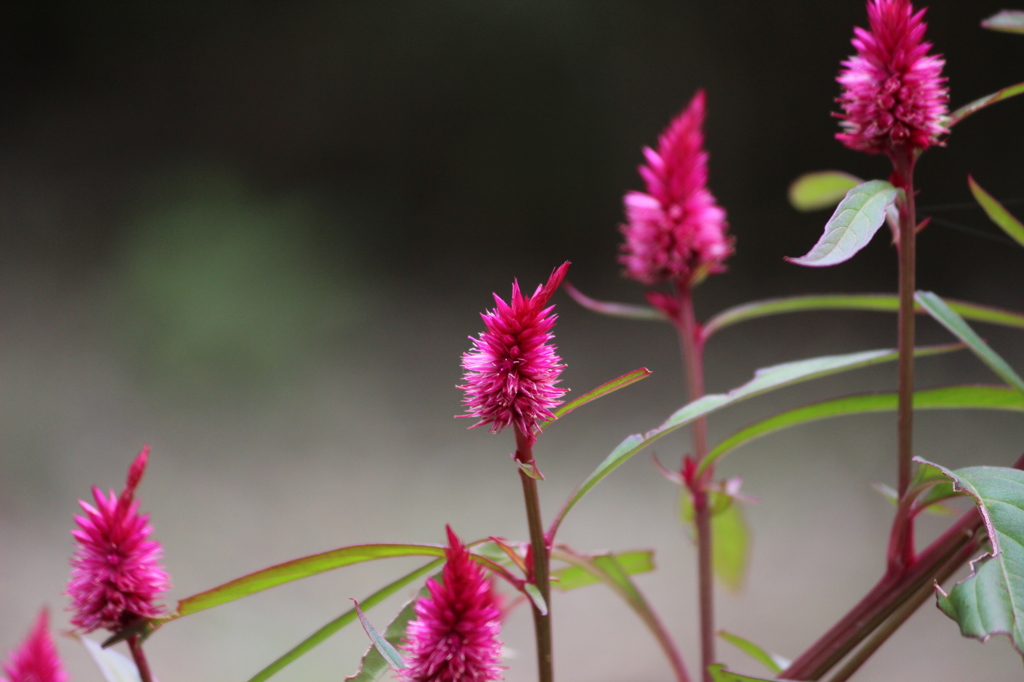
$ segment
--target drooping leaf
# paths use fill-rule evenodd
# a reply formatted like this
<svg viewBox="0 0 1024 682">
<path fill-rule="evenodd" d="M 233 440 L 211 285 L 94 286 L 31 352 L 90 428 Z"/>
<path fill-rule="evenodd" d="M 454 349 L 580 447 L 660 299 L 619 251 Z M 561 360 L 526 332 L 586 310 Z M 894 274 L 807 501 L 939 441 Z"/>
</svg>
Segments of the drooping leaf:
<svg viewBox="0 0 1024 682">
<path fill-rule="evenodd" d="M 895 350 L 875 350 L 835 356 L 826 356 L 786 363 L 758 370 L 752 380 L 725 394 L 709 394 L 684 406 L 673 414 L 660 426 L 643 435 L 635 434 L 622 441 L 574 491 L 557 514 L 548 532 L 549 538 L 554 538 L 560 525 L 568 513 L 585 494 L 613 471 L 656 440 L 704 416 L 742 400 L 780 388 L 812 379 L 894 360 L 898 356 Z M 918 357 L 957 350 L 959 345 L 918 348 L 914 353 Z"/>
<path fill-rule="evenodd" d="M 833 215 L 826 224 L 823 234 L 814 247 L 803 257 L 786 259 L 790 262 L 809 267 L 826 267 L 845 262 L 867 245 L 886 219 L 886 211 L 896 200 L 900 191 L 887 181 L 871 180 L 851 189 L 837 207 Z"/>
<path fill-rule="evenodd" d="M 380 652 L 377 647 L 372 644 L 362 657 L 358 671 L 345 679 L 345 682 L 375 682 L 385 675 L 390 669 L 389 663 Z M 409 623 L 416 618 L 415 607 L 417 600 L 429 596 L 429 588 L 424 586 L 415 597 L 407 602 L 387 627 L 383 635 L 384 639 L 394 647 L 399 646 L 405 636 Z M 437 578 L 439 574 L 432 577 Z"/>
<path fill-rule="evenodd" d="M 135 662 L 113 649 L 104 648 L 97 642 L 83 636 L 72 635 L 83 644 L 93 661 L 99 669 L 105 682 L 142 682 Z"/>
<path fill-rule="evenodd" d="M 870 393 L 848 396 L 807 405 L 781 413 L 752 424 L 722 441 L 709 452 L 698 472 L 728 453 L 756 439 L 791 427 L 839 416 L 895 411 L 898 406 L 898 395 L 894 393 Z M 1016 390 L 999 386 L 952 386 L 918 391 L 914 393 L 913 404 L 915 410 L 942 409 L 986 409 L 1004 411 L 1024 412 L 1024 397 Z"/>
<path fill-rule="evenodd" d="M 958 123 L 970 115 L 978 111 L 991 105 L 1017 95 L 1024 93 L 1024 82 L 1022 82 L 1002 89 L 996 92 L 973 101 L 953 112 L 949 117 L 948 126 L 951 127 Z"/>
<path fill-rule="evenodd" d="M 632 304 L 600 301 L 589 297 L 585 295 L 568 282 L 563 282 L 562 289 L 568 292 L 573 299 L 582 306 L 597 313 L 613 317 L 644 321 L 658 321 L 665 322 L 669 321 L 662 312 L 651 306 Z"/>
<path fill-rule="evenodd" d="M 564 546 L 557 546 L 552 549 L 551 557 L 579 568 L 591 574 L 595 578 L 606 585 L 626 603 L 641 619 L 658 642 L 673 668 L 677 672 L 682 671 L 683 665 L 676 645 L 656 614 L 630 577 L 628 572 L 619 564 L 616 555 L 610 553 L 586 555 L 577 553 Z"/>
<path fill-rule="evenodd" d="M 726 641 L 735 646 L 748 655 L 756 660 L 767 668 L 776 676 L 791 665 L 790 659 L 769 652 L 748 640 L 723 630 L 719 630 L 717 635 Z"/>
<path fill-rule="evenodd" d="M 749 558 L 750 533 L 745 520 L 741 503 L 734 499 L 722 511 L 713 515 L 711 520 L 712 538 L 712 556 L 713 572 L 723 586 L 735 593 L 740 591 L 744 584 Z"/>
<path fill-rule="evenodd" d="M 845 197 L 850 190 L 864 182 L 860 178 L 841 171 L 830 170 L 806 173 L 800 176 L 791 183 L 788 192 L 788 198 L 790 203 L 796 210 L 806 212 L 832 207 Z"/>
<path fill-rule="evenodd" d="M 384 659 L 389 667 L 394 670 L 401 670 L 407 667 L 403 659 L 392 643 L 379 633 L 362 611 L 357 601 L 353 600 L 358 618 L 365 631 L 370 638 L 373 646 L 381 655 Z"/>
<path fill-rule="evenodd" d="M 708 667 L 711 674 L 713 682 L 774 682 L 774 680 L 770 680 L 766 678 L 759 678 L 742 675 L 726 670 L 724 665 L 720 664 L 713 664 Z"/>
<path fill-rule="evenodd" d="M 972 574 L 952 588 L 948 595 L 939 590 L 938 607 L 959 624 L 963 635 L 984 641 L 994 634 L 1007 634 L 1016 650 L 1024 656 L 1024 471 L 1012 468 L 977 466 L 952 471 L 939 466 L 954 483 L 955 487 L 973 497 L 982 515 L 992 547 L 991 555 L 972 563 Z"/>
<path fill-rule="evenodd" d="M 548 611 L 547 603 L 540 591 L 534 583 L 527 582 L 523 584 L 523 590 L 533 605 L 542 615 L 546 615 Z"/>
<path fill-rule="evenodd" d="M 551 571 L 552 587 L 562 591 L 568 591 L 582 587 L 599 583 L 601 579 L 589 570 L 578 565 L 571 565 Z M 641 551 L 620 552 L 613 555 L 616 562 L 623 571 L 631 575 L 652 571 L 655 567 L 653 558 L 654 552 L 646 549 Z"/>
<path fill-rule="evenodd" d="M 982 27 L 990 30 L 1024 34 L 1024 11 L 1018 10 L 1003 10 L 981 22 Z"/>
<path fill-rule="evenodd" d="M 897 313 L 899 305 L 898 296 L 891 294 L 839 294 L 835 295 L 814 295 L 762 300 L 736 306 L 723 311 L 704 324 L 704 338 L 706 339 L 719 330 L 737 323 L 778 314 L 824 310 L 847 310 L 889 312 Z M 947 304 L 965 319 L 1024 329 L 1024 314 L 958 300 L 946 299 Z M 914 310 L 920 314 L 926 312 L 918 304 Z"/>
<path fill-rule="evenodd" d="M 304 655 L 350 623 L 356 620 L 356 612 L 353 608 L 326 624 L 251 678 L 248 682 L 264 682 L 288 665 Z M 444 559 L 437 559 L 415 570 L 373 593 L 360 603 L 367 610 L 377 605 L 404 587 L 433 572 L 444 563 Z"/>
<path fill-rule="evenodd" d="M 545 428 L 556 420 L 571 412 L 581 406 L 610 394 L 644 379 L 651 375 L 651 371 L 646 368 L 639 368 L 610 381 L 563 405 L 553 412 L 555 419 L 545 421 L 541 425 L 541 429 Z"/>
<path fill-rule="evenodd" d="M 999 202 L 976 183 L 969 174 L 968 181 L 971 192 L 975 199 L 984 210 L 988 217 L 1008 235 L 1024 247 L 1024 225 L 1004 208 Z"/>
<path fill-rule="evenodd" d="M 172 620 L 239 599 L 276 586 L 338 568 L 363 562 L 386 558 L 412 556 L 444 556 L 444 548 L 439 546 L 410 544 L 370 544 L 345 547 L 297 559 L 263 569 L 203 592 L 180 600 L 175 613 L 159 622 Z"/>
<path fill-rule="evenodd" d="M 978 358 L 1009 385 L 1024 393 L 1024 381 L 1009 365 L 1006 361 L 991 349 L 963 319 L 938 296 L 932 292 L 918 291 L 915 295 L 915 300 L 936 320 L 955 336 L 961 340 Z"/>
</svg>

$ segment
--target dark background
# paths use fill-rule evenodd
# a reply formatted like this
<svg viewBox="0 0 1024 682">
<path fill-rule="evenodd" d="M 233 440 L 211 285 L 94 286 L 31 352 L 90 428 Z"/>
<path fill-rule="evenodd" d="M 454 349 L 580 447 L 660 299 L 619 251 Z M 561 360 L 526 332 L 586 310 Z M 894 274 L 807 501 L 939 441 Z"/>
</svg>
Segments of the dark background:
<svg viewBox="0 0 1024 682">
<path fill-rule="evenodd" d="M 726 274 L 712 278 L 697 292 L 700 317 L 744 300 L 792 293 L 894 290 L 896 258 L 883 233 L 851 263 L 824 270 L 799 268 L 782 261 L 810 249 L 828 213 L 798 214 L 785 202 L 788 183 L 803 171 L 836 167 L 866 178 L 887 176 L 887 160 L 851 152 L 834 140 L 838 63 L 851 53 L 852 26 L 866 24 L 863 2 L 240 2 L 5 3 L 0 14 L 0 650 L 10 648 L 45 601 L 61 623 L 69 521 L 92 482 L 119 488 L 128 462 L 144 441 L 154 446 L 147 499 L 181 597 L 260 566 L 348 543 L 381 540 L 439 541 L 446 520 L 467 536 L 523 535 L 517 492 L 506 458 L 510 445 L 449 418 L 459 410 L 458 361 L 493 290 L 506 297 L 513 276 L 530 289 L 563 260 L 573 260 L 569 279 L 597 298 L 640 301 L 642 288 L 621 278 L 616 261 L 624 191 L 639 188 L 640 153 L 701 87 L 707 89 L 711 188 L 727 211 L 737 249 Z M 772 440 L 739 466 L 761 504 L 752 523 L 758 535 L 749 596 L 722 606 L 726 625 L 793 656 L 874 581 L 889 511 L 867 487 L 872 478 L 891 482 L 892 422 L 873 418 Z M 596 318 L 559 296 L 559 346 L 567 362 L 566 384 L 581 391 L 642 364 L 656 371 L 635 393 L 593 407 L 590 430 L 551 433 L 546 505 L 552 506 L 626 434 L 652 427 L 682 402 L 674 340 L 668 329 Z M 362 583 L 319 583 L 193 619 L 152 640 L 160 679 L 243 679 L 385 579 L 381 573 L 352 570 Z M 645 583 L 693 659 L 692 557 L 674 522 L 674 492 L 638 462 L 564 533 L 583 547 L 654 545 L 670 570 Z M 1024 310 L 1024 251 L 1008 244 L 978 209 L 942 209 L 919 240 L 919 285 L 944 295 Z M 971 116 L 918 163 L 919 206 L 968 203 L 967 174 L 1022 215 L 1024 97 Z M 853 314 L 781 317 L 724 333 L 708 351 L 710 391 L 729 389 L 766 363 L 895 343 L 891 317 Z M 1024 78 L 1024 37 L 981 31 L 978 22 L 1004 7 L 987 1 L 931 3 L 928 37 L 945 57 L 953 108 Z M 667 670 L 627 612 L 585 601 L 566 602 L 562 679 L 662 679 Z M 992 676 L 1018 666 L 1004 641 L 983 647 L 957 639 L 953 625 L 929 609 L 928 621 L 864 680 L 922 673 L 923 658 L 943 672 L 993 659 Z M 922 450 L 947 463 L 1009 463 L 1020 453 L 1020 423 L 1008 417 L 921 418 Z M 349 674 L 365 641 L 355 632 L 342 651 L 325 647 L 284 680 Z M 784 395 L 785 402 L 892 385 L 890 368 Z M 920 381 L 993 380 L 967 356 L 920 372 Z M 531 675 L 528 618 L 511 622 L 511 681 Z M 780 405 L 770 402 L 711 423 L 717 438 Z M 984 330 L 1011 362 L 1024 360 L 1018 333 Z M 826 547 L 840 568 L 825 576 L 815 561 L 796 560 L 811 546 Z M 61 645 L 82 679 L 97 679 L 70 643 Z M 683 438 L 659 454 L 671 462 L 686 445 Z M 923 323 L 925 340 L 946 338 Z"/>
</svg>

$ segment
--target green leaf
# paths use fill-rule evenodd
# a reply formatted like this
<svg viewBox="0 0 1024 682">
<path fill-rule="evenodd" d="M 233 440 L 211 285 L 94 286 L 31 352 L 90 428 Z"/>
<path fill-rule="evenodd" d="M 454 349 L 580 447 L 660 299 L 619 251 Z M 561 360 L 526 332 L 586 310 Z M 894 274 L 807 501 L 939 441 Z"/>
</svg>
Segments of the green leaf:
<svg viewBox="0 0 1024 682">
<path fill-rule="evenodd" d="M 953 471 L 940 467 L 953 482 L 955 487 L 973 497 L 983 517 L 992 547 L 992 554 L 971 563 L 973 571 L 971 575 L 953 587 L 948 595 L 939 589 L 938 606 L 947 615 L 959 623 L 962 635 L 984 641 L 994 634 L 1007 634 L 1018 652 L 1024 654 L 1024 471 L 1010 468 L 978 466 Z"/>
<path fill-rule="evenodd" d="M 248 682 L 264 682 L 288 665 L 298 659 L 347 625 L 356 620 L 356 612 L 353 608 L 326 624 L 251 678 Z M 362 600 L 362 606 L 367 610 L 377 605 L 409 584 L 433 572 L 444 563 L 444 559 L 437 559 L 400 578 Z"/>
<path fill-rule="evenodd" d="M 682 663 L 674 642 L 645 598 L 632 581 L 626 569 L 619 563 L 616 555 L 610 553 L 587 555 L 579 554 L 562 545 L 552 548 L 551 557 L 584 570 L 606 585 L 626 603 L 641 619 L 656 639 L 672 665 L 678 671 L 682 669 Z"/>
<path fill-rule="evenodd" d="M 825 310 L 847 310 L 889 312 L 897 313 L 899 305 L 898 296 L 891 294 L 837 294 L 833 295 L 814 295 L 762 300 L 736 306 L 721 312 L 704 325 L 704 339 L 727 326 L 754 319 L 785 313 Z M 1024 329 L 1024 314 L 957 300 L 946 299 L 948 305 L 966 319 Z M 917 305 L 916 312 L 923 313 L 924 309 Z"/>
<path fill-rule="evenodd" d="M 640 381 L 651 375 L 651 371 L 646 368 L 639 368 L 610 381 L 563 405 L 553 412 L 555 418 L 541 423 L 541 429 L 545 428 L 556 420 L 569 413 L 581 406 L 610 394 Z"/>
<path fill-rule="evenodd" d="M 72 636 L 83 644 L 93 661 L 99 669 L 106 682 L 142 682 L 135 662 L 113 649 L 105 649 L 97 642 L 82 636 L 72 634 Z"/>
<path fill-rule="evenodd" d="M 990 30 L 1024 34 L 1024 11 L 1018 10 L 1003 10 L 981 22 L 982 27 Z"/>
<path fill-rule="evenodd" d="M 712 536 L 712 554 L 713 572 L 723 586 L 733 593 L 739 592 L 743 587 L 748 563 L 750 534 L 743 513 L 741 503 L 734 499 L 722 511 L 713 515 L 711 520 Z"/>
<path fill-rule="evenodd" d="M 775 682 L 764 678 L 757 678 L 738 674 L 726 670 L 724 665 L 720 664 L 714 664 L 707 666 L 712 678 L 713 682 Z"/>
<path fill-rule="evenodd" d="M 761 647 L 747 640 L 736 635 L 720 629 L 717 634 L 721 638 L 740 649 L 742 651 L 759 662 L 771 671 L 774 675 L 778 675 L 792 664 L 790 660 L 776 654 L 772 654 Z"/>
<path fill-rule="evenodd" d="M 865 182 L 859 178 L 841 171 L 817 171 L 803 174 L 791 183 L 788 192 L 789 203 L 797 210 L 805 212 L 832 207 L 845 197 L 848 191 Z"/>
<path fill-rule="evenodd" d="M 586 568 L 575 564 L 551 571 L 552 586 L 563 592 L 602 582 L 600 578 Z M 647 572 L 654 570 L 653 551 L 647 550 L 614 553 L 613 557 L 620 568 L 629 575 Z"/>
<path fill-rule="evenodd" d="M 543 615 L 547 615 L 548 611 L 547 603 L 540 591 L 534 583 L 527 582 L 522 585 L 524 594 L 528 597 L 536 609 Z"/>
<path fill-rule="evenodd" d="M 564 282 L 562 288 L 583 307 L 595 312 L 608 316 L 643 321 L 659 321 L 664 322 L 669 321 L 662 312 L 653 307 L 640 305 L 600 301 L 586 296 L 568 282 Z"/>
<path fill-rule="evenodd" d="M 157 621 L 161 623 L 172 620 L 239 599 L 276 586 L 353 564 L 385 558 L 411 556 L 444 556 L 444 548 L 439 546 L 410 544 L 370 544 L 345 547 L 297 559 L 260 570 L 206 591 L 180 600 L 175 613 Z"/>
<path fill-rule="evenodd" d="M 942 470 L 929 464 L 923 464 L 917 468 L 910 486 L 912 491 L 918 488 L 926 488 L 924 494 L 914 501 L 914 509 L 924 511 L 931 510 L 936 513 L 949 515 L 956 513 L 954 509 L 940 504 L 942 501 L 963 495 L 957 492 Z"/>
<path fill-rule="evenodd" d="M 1019 244 L 1024 245 L 1024 225 L 1006 210 L 1002 205 L 975 182 L 969 174 L 968 181 L 971 192 L 991 220 Z"/>
<path fill-rule="evenodd" d="M 843 397 L 807 405 L 778 414 L 751 425 L 723 440 L 708 453 L 703 468 L 741 446 L 761 437 L 799 425 L 839 416 L 895 411 L 898 405 L 898 395 L 894 393 L 870 393 Z M 1000 386 L 952 386 L 918 391 L 914 393 L 913 405 L 915 410 L 940 409 L 986 409 L 1006 411 L 1024 412 L 1024 397 L 1018 391 Z"/>
<path fill-rule="evenodd" d="M 374 648 L 380 653 L 390 668 L 397 671 L 407 667 L 402 657 L 391 643 L 375 629 L 371 622 L 367 619 L 361 610 L 357 601 L 353 600 L 359 620 L 365 631 L 370 638 Z"/>
<path fill-rule="evenodd" d="M 826 267 L 845 262 L 866 246 L 885 220 L 887 210 L 896 200 L 900 191 L 887 181 L 871 180 L 851 189 L 840 203 L 826 225 L 822 236 L 814 247 L 802 257 L 785 259 L 796 264 L 811 267 Z"/>
<path fill-rule="evenodd" d="M 1024 93 L 1024 82 L 1022 82 L 1002 89 L 996 92 L 973 101 L 953 112 L 949 117 L 947 126 L 951 127 L 958 123 L 970 115 L 986 107 L 1014 96 Z"/>
<path fill-rule="evenodd" d="M 835 356 L 827 356 L 796 361 L 758 370 L 751 381 L 725 394 L 709 394 L 682 407 L 660 426 L 643 435 L 635 434 L 623 440 L 572 493 L 556 516 L 548 532 L 549 538 L 554 538 L 560 525 L 568 513 L 589 490 L 633 456 L 658 439 L 702 417 L 739 401 L 793 384 L 841 372 L 895 360 L 898 354 L 893 350 L 876 350 Z M 919 357 L 959 349 L 959 344 L 915 349 L 915 355 Z"/>
<path fill-rule="evenodd" d="M 1024 393 L 1024 381 L 996 352 L 990 348 L 964 320 L 938 296 L 932 292 L 918 291 L 915 295 L 915 300 L 936 320 L 955 336 L 965 343 L 974 354 L 1006 383 Z"/>
<path fill-rule="evenodd" d="M 404 637 L 409 623 L 416 618 L 415 607 L 418 600 L 429 596 L 429 588 L 424 586 L 415 597 L 407 602 L 385 630 L 384 639 L 394 647 L 400 645 Z M 344 682 L 375 682 L 385 675 L 391 668 L 376 646 L 371 645 L 361 659 L 360 666 L 356 673 L 346 678 Z M 433 578 L 437 579 L 440 574 L 436 574 Z"/>
</svg>

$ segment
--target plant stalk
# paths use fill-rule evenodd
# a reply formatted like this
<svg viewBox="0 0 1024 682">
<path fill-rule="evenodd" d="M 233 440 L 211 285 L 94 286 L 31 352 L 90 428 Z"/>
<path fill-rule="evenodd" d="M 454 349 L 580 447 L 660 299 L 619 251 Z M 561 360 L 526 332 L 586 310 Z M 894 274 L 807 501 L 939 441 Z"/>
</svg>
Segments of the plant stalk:
<svg viewBox="0 0 1024 682">
<path fill-rule="evenodd" d="M 915 158 L 911 150 L 896 150 L 892 155 L 894 184 L 904 191 L 902 199 L 898 201 L 899 227 L 897 246 L 899 262 L 898 359 L 898 496 L 902 501 L 909 489 L 913 474 L 913 409 L 915 324 L 916 320 L 914 295 L 916 288 L 916 215 L 913 176 Z M 908 517 L 905 522 L 907 526 L 901 535 L 903 545 L 890 558 L 892 568 L 904 567 L 912 563 L 914 554 L 913 517 Z"/>
<path fill-rule="evenodd" d="M 139 635 L 133 635 L 126 640 L 139 673 L 141 682 L 153 682 L 153 677 L 143 650 L 141 641 Z"/>
<path fill-rule="evenodd" d="M 689 480 L 684 477 L 689 487 L 693 503 L 698 562 L 698 577 L 702 679 L 706 682 L 712 682 L 708 666 L 716 662 L 713 563 L 713 541 L 711 523 L 711 511 L 706 487 L 713 480 L 714 466 L 709 466 L 699 477 Z M 691 290 L 688 284 L 678 286 L 679 314 L 676 322 L 685 367 L 689 402 L 696 400 L 704 396 L 703 336 L 694 314 Z M 699 467 L 708 452 L 706 419 L 702 416 L 692 424 L 691 429 L 693 451 L 692 456 Z"/>
<path fill-rule="evenodd" d="M 538 662 L 538 682 L 553 682 L 553 647 L 551 617 L 550 580 L 550 553 L 545 537 L 542 521 L 537 480 L 520 468 L 519 472 L 523 488 L 531 545 L 533 564 L 531 570 L 533 582 L 544 599 L 548 613 L 542 613 L 534 603 L 532 607 L 534 621 Z M 516 461 L 529 465 L 535 464 L 532 449 L 535 438 L 532 434 L 525 434 L 516 426 L 515 433 L 517 449 L 515 455 Z"/>
</svg>

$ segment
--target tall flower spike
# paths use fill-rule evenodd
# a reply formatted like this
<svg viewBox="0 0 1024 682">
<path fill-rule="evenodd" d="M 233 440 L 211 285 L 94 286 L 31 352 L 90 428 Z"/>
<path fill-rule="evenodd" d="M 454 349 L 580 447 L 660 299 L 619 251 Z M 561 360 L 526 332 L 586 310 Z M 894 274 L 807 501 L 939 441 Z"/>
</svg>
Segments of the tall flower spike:
<svg viewBox="0 0 1024 682">
<path fill-rule="evenodd" d="M 552 330 L 557 316 L 552 314 L 553 306 L 546 307 L 550 298 L 562 281 L 569 266 L 568 261 L 553 271 L 547 283 L 538 287 L 531 297 L 522 296 L 517 280 L 513 284 L 511 301 L 508 305 L 495 293 L 495 309 L 481 314 L 486 330 L 477 338 L 470 337 L 475 348 L 462 355 L 465 384 L 458 387 L 466 392 L 463 401 L 468 413 L 460 416 L 480 419 L 473 427 L 491 424 L 491 433 L 496 433 L 514 423 L 523 434 L 532 435 L 537 427 L 537 421 L 554 418 L 551 410 L 558 406 L 566 390 L 556 386 L 559 376 L 564 368 L 554 346 L 549 343 L 553 338 Z"/>
<path fill-rule="evenodd" d="M 86 514 L 74 516 L 79 528 L 71 531 L 79 546 L 71 562 L 72 570 L 67 592 L 72 598 L 72 624 L 88 633 L 102 627 L 117 632 L 140 619 L 160 616 L 164 610 L 153 602 L 169 588 L 169 578 L 159 561 L 163 550 L 158 542 L 148 539 L 152 531 L 148 515 L 140 515 L 134 495 L 144 473 L 150 449 L 145 446 L 130 467 L 125 488 L 119 497 L 112 490 L 107 497 L 97 486 L 92 488 L 96 506 L 79 501 Z"/>
<path fill-rule="evenodd" d="M 498 637 L 501 623 L 500 604 L 491 582 L 478 564 L 471 559 L 467 550 L 450 527 L 446 527 L 449 545 L 446 549 L 446 562 L 443 572 L 443 584 L 428 580 L 429 597 L 423 597 L 415 605 L 416 619 L 409 624 L 403 648 L 408 652 L 407 665 L 401 676 L 410 682 L 483 682 L 502 679 L 500 661 L 501 643 Z"/>
<path fill-rule="evenodd" d="M 49 632 L 47 609 L 42 609 L 32 629 L 19 648 L 9 653 L 8 662 L 3 665 L 3 670 L 8 678 L 8 682 L 66 682 L 68 678 L 64 670 Z"/>
<path fill-rule="evenodd" d="M 837 101 L 844 111 L 839 116 L 843 130 L 835 136 L 851 149 L 872 153 L 911 154 L 941 143 L 939 137 L 949 132 L 943 121 L 948 111 L 948 91 L 944 86 L 946 80 L 941 74 L 944 61 L 940 56 L 927 54 L 933 45 L 923 41 L 926 25 L 923 21 L 925 10 L 915 12 L 909 0 L 869 0 L 867 7 L 870 31 L 855 27 L 852 42 L 858 53 L 842 63 L 843 68 L 836 80 L 845 88 Z"/>
<path fill-rule="evenodd" d="M 647 187 L 647 192 L 630 191 L 623 197 L 628 223 L 620 228 L 625 238 L 619 260 L 625 266 L 624 275 L 649 286 L 668 282 L 688 286 L 696 284 L 708 274 L 724 271 L 723 261 L 733 252 L 732 241 L 725 234 L 727 227 L 724 212 L 706 186 L 708 154 L 703 148 L 704 141 L 702 128 L 705 112 L 705 94 L 702 90 L 697 93 L 684 111 L 670 123 L 659 139 L 658 149 L 644 148 L 647 164 L 638 167 Z"/>
</svg>

